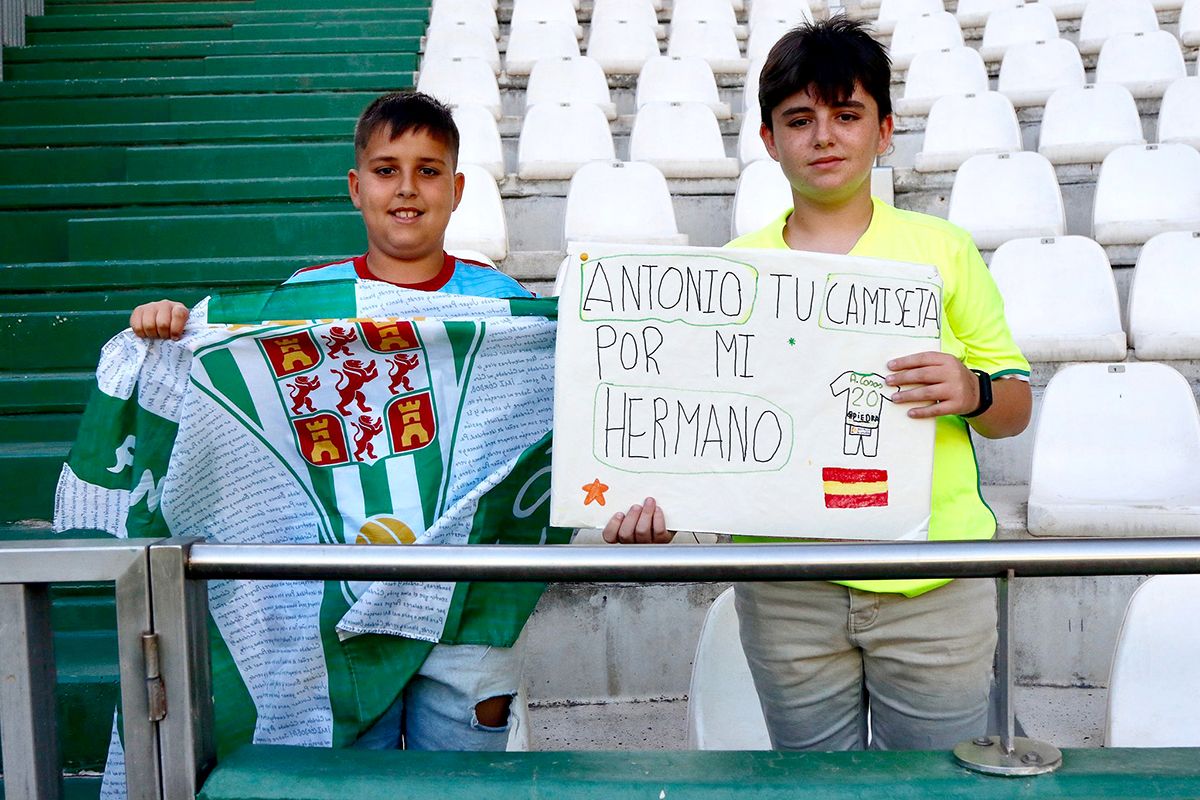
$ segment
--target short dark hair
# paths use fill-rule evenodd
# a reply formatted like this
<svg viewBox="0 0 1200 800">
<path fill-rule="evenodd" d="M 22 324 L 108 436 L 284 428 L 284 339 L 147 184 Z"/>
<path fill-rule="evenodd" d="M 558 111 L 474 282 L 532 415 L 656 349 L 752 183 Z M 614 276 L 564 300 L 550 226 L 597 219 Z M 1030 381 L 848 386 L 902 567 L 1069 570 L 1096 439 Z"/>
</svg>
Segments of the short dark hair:
<svg viewBox="0 0 1200 800">
<path fill-rule="evenodd" d="M 867 24 L 838 15 L 826 21 L 803 24 L 787 32 L 771 49 L 760 75 L 758 98 L 763 122 L 771 129 L 771 111 L 790 96 L 807 88 L 820 102 L 832 105 L 846 100 L 852 95 L 856 82 L 877 102 L 881 122 L 892 111 L 890 95 L 891 63 L 885 48 L 870 36 Z"/>
<path fill-rule="evenodd" d="M 447 146 L 456 165 L 458 160 L 460 136 L 450 108 L 430 95 L 419 92 L 410 91 L 385 94 L 374 100 L 362 113 L 356 125 L 354 141 L 356 160 L 361 156 L 373 135 L 380 130 L 387 130 L 392 140 L 410 131 L 419 132 L 424 131 Z"/>
</svg>

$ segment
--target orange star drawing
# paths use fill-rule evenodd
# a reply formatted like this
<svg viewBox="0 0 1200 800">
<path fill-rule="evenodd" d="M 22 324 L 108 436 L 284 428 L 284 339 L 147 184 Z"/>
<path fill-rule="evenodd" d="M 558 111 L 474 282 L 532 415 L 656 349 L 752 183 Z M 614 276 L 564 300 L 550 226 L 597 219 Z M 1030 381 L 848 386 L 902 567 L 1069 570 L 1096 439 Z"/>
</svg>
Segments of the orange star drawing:
<svg viewBox="0 0 1200 800">
<path fill-rule="evenodd" d="M 594 501 L 603 506 L 606 504 L 604 494 L 610 487 L 603 483 L 597 478 L 591 483 L 581 487 L 587 494 L 583 503 L 585 506 Z"/>
</svg>

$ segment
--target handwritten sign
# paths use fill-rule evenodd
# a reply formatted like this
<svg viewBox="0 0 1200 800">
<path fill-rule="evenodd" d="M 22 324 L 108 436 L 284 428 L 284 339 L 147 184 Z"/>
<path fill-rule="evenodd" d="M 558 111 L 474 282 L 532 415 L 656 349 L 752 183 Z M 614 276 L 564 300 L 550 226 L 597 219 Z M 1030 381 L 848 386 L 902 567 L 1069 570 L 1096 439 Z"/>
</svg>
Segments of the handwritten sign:
<svg viewBox="0 0 1200 800">
<path fill-rule="evenodd" d="M 555 382 L 552 525 L 601 528 L 614 513 L 653 495 L 659 500 L 671 528 L 784 537 L 894 540 L 927 537 L 934 431 L 932 420 L 912 420 L 889 400 L 896 388 L 884 385 L 888 359 L 939 348 L 942 321 L 941 280 L 933 266 L 799 252 L 576 243 L 568 253 L 569 270 L 560 299 Z"/>
</svg>

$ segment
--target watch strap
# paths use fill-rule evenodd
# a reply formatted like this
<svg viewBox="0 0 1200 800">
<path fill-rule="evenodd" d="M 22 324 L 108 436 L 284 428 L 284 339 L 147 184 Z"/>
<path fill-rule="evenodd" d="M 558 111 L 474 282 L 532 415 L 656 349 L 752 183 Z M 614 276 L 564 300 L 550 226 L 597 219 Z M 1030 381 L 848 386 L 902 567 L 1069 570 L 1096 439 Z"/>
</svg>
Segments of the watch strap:
<svg viewBox="0 0 1200 800">
<path fill-rule="evenodd" d="M 980 393 L 980 401 L 978 407 L 973 411 L 969 413 L 960 415 L 964 418 L 970 418 L 978 416 L 989 410 L 993 403 L 992 380 L 991 375 L 982 370 L 976 369 L 969 370 L 976 375 L 979 381 Z"/>
</svg>

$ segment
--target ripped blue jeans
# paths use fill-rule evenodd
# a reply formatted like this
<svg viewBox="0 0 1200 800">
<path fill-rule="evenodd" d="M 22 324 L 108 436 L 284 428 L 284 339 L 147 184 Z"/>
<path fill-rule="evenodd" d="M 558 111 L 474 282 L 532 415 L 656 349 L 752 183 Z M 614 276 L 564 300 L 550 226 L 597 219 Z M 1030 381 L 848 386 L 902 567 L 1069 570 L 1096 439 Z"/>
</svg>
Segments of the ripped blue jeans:
<svg viewBox="0 0 1200 800">
<path fill-rule="evenodd" d="M 400 698 L 353 744 L 353 748 L 374 749 L 398 749 L 433 751 L 505 751 L 514 715 L 510 710 L 508 721 L 504 726 L 492 727 L 481 725 L 475 715 L 476 704 L 494 697 L 515 695 L 519 686 L 523 663 L 523 645 L 519 641 L 516 647 L 508 648 L 479 645 L 436 645 L 416 675 L 409 682 Z"/>
</svg>

